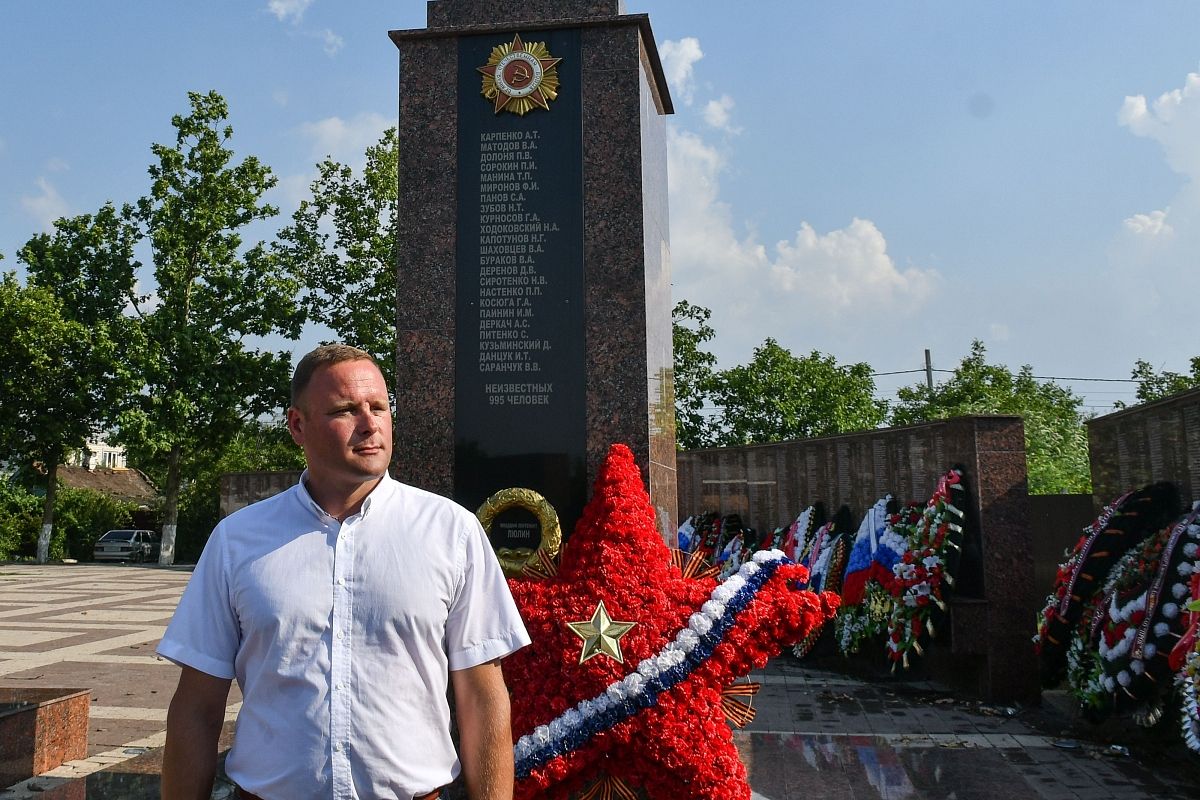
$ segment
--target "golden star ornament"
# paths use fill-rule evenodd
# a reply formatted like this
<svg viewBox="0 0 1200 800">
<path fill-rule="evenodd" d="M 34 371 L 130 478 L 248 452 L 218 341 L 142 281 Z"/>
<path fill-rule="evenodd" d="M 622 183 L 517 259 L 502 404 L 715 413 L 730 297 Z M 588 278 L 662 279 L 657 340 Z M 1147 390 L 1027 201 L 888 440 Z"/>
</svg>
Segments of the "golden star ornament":
<svg viewBox="0 0 1200 800">
<path fill-rule="evenodd" d="M 580 665 L 596 655 L 606 655 L 620 663 L 624 663 L 619 641 L 621 637 L 630 631 L 637 623 L 624 621 L 616 621 L 611 619 L 601 600 L 589 621 L 567 622 L 567 626 L 584 641 L 579 660 Z"/>
</svg>

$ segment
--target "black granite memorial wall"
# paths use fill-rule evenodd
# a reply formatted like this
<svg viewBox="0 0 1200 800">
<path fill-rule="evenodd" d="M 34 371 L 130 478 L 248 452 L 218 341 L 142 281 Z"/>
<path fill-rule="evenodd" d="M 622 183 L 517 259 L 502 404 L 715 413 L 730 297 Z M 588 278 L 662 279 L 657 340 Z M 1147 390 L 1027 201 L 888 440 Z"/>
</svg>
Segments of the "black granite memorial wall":
<svg viewBox="0 0 1200 800">
<path fill-rule="evenodd" d="M 538 108 L 521 115 L 497 107 L 482 96 L 465 98 L 458 115 L 458 139 L 456 284 L 455 464 L 453 498 L 474 509 L 500 487 L 535 487 L 568 521 L 579 517 L 586 498 L 586 469 L 583 235 L 582 118 L 580 87 L 580 34 L 579 30 L 522 31 L 528 47 L 544 46 L 557 62 L 552 66 L 560 87 L 549 110 Z M 480 82 L 480 68 L 492 61 L 502 36 L 463 36 L 458 43 L 459 85 Z M 490 532 L 497 547 L 536 547 L 536 524 L 530 512 L 514 509 L 498 516 Z M 510 62 L 520 71 L 527 62 Z"/>
</svg>

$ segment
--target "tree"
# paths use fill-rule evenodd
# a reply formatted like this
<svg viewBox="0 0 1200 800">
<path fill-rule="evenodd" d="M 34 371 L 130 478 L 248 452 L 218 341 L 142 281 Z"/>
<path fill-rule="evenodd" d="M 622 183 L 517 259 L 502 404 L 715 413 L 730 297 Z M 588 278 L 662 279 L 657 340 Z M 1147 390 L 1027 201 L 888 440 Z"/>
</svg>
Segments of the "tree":
<svg viewBox="0 0 1200 800">
<path fill-rule="evenodd" d="M 4 410 L 0 417 L 0 459 L 16 466 L 40 466 L 45 476 L 45 496 L 37 552 L 38 563 L 47 562 L 52 537 L 57 486 L 57 468 L 69 450 L 82 448 L 113 401 L 114 376 L 118 371 L 115 345 L 103 326 L 90 327 L 68 317 L 62 301 L 46 288 L 35 285 L 21 286 L 13 273 L 7 273 L 0 280 L 0 397 L 4 397 Z"/>
<path fill-rule="evenodd" d="M 1090 493 L 1090 473 L 1085 418 L 1081 412 L 1082 400 L 1069 389 L 1052 382 L 1041 382 L 1033 377 L 1031 366 L 1025 365 L 1015 375 L 1005 366 L 987 364 L 984 344 L 977 340 L 972 343 L 971 351 L 955 369 L 952 378 L 930 390 L 924 383 L 898 390 L 899 401 L 892 413 L 892 424 L 900 425 L 964 415 L 987 414 L 1005 414 L 1022 416 L 1024 422 L 1029 488 L 1031 494 Z"/>
<path fill-rule="evenodd" d="M 705 407 L 711 405 L 711 395 L 714 385 L 716 358 L 702 346 L 714 337 L 715 332 L 708 324 L 711 314 L 709 309 L 679 301 L 673 308 L 672 318 L 676 441 L 678 449 L 693 449 L 712 446 L 715 434 L 714 425 L 711 419 L 703 413 Z"/>
<path fill-rule="evenodd" d="M 54 430 L 41 425 L 40 458 L 47 475 L 45 506 L 37 560 L 46 561 L 54 523 L 57 465 L 68 452 L 79 449 L 114 418 L 114 410 L 122 396 L 137 389 L 137 378 L 129 368 L 128 353 L 137 347 L 137 331 L 123 311 L 133 298 L 137 263 L 133 255 L 137 234 L 128 206 L 119 212 L 108 202 L 96 214 L 57 219 L 52 234 L 36 234 L 22 248 L 17 256 L 28 268 L 29 288 L 39 288 L 55 297 L 57 312 L 72 331 L 73 346 L 51 355 L 45 365 L 56 374 L 52 380 L 60 393 L 44 411 L 69 415 L 71 423 L 57 422 Z M 58 442 L 50 441 L 57 434 Z"/>
<path fill-rule="evenodd" d="M 0 476 L 0 560 L 9 560 L 21 555 L 23 550 L 28 554 L 36 553 L 41 502 L 37 496 L 11 476 Z M 27 550 L 26 542 L 32 542 L 33 546 Z"/>
<path fill-rule="evenodd" d="M 292 440 L 284 424 L 250 420 L 225 445 L 220 453 L 193 468 L 190 479 L 181 490 L 179 517 L 181 528 L 209 532 L 218 522 L 220 515 L 220 479 L 222 474 L 234 472 L 302 470 L 304 466 L 303 454 Z M 181 557 L 192 561 L 199 556 L 203 543 L 202 539 L 181 540 L 178 551 Z"/>
<path fill-rule="evenodd" d="M 250 338 L 276 334 L 296 340 L 304 317 L 294 301 L 301 288 L 261 243 L 243 253 L 240 228 L 277 214 L 277 209 L 262 202 L 262 195 L 277 183 L 269 168 L 250 155 L 235 165 L 228 143 L 234 131 L 225 123 L 229 108 L 218 93 L 189 93 L 190 115 L 173 117 L 175 146 L 156 144 L 151 148 L 158 161 L 150 166 L 151 192 L 138 201 L 134 216 L 149 240 L 158 302 L 151 309 L 142 297 L 134 303 L 145 340 L 137 361 L 147 388 L 122 411 L 118 435 L 136 462 L 165 476 L 161 564 L 173 562 L 183 468 L 204 451 L 222 452 L 224 444 L 249 420 L 286 403 L 291 354 L 252 348 Z"/>
<path fill-rule="evenodd" d="M 303 304 L 309 318 L 332 329 L 340 341 L 364 349 L 384 365 L 395 361 L 395 304 L 397 300 L 396 259 L 397 181 L 397 137 L 395 127 L 384 132 L 378 143 L 366 149 L 366 163 L 359 177 L 350 167 L 328 158 L 317 165 L 319 176 L 311 183 L 312 200 L 304 200 L 293 216 L 293 223 L 280 231 L 274 250 L 279 258 L 306 288 Z M 395 392 L 390 370 L 384 370 L 390 391 Z"/>
<path fill-rule="evenodd" d="M 1167 371 L 1157 372 L 1149 362 L 1138 358 L 1130 376 L 1138 382 L 1136 396 L 1139 403 L 1149 402 L 1200 386 L 1200 355 L 1190 360 L 1191 375 Z M 1126 407 L 1124 403 L 1118 401 L 1115 405 L 1119 408 Z"/>
<path fill-rule="evenodd" d="M 61 301 L 70 318 L 90 327 L 102 326 L 109 329 L 116 341 L 130 344 L 129 337 L 137 335 L 136 327 L 125 311 L 135 300 L 136 270 L 142 265 L 135 259 L 134 250 L 140 236 L 129 205 L 117 210 L 112 203 L 106 203 L 94 216 L 86 214 L 57 220 L 52 234 L 36 234 L 19 251 L 18 257 L 28 268 L 30 283 L 51 290 Z"/>
<path fill-rule="evenodd" d="M 714 381 L 713 398 L 721 408 L 717 445 L 737 445 L 821 436 L 877 427 L 886 417 L 887 404 L 875 399 L 872 368 L 867 364 L 838 365 L 834 358 L 815 351 L 804 357 L 797 357 L 769 337 L 754 353 L 751 363 L 718 372 Z"/>
</svg>

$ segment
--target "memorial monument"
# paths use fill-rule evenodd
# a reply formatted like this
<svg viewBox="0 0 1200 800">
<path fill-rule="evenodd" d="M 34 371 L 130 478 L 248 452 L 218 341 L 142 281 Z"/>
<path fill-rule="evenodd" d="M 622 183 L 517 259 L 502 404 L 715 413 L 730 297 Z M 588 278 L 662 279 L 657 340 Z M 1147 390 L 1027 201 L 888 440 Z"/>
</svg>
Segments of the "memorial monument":
<svg viewBox="0 0 1200 800">
<path fill-rule="evenodd" d="M 619 0 L 534 1 L 430 0 L 427 29 L 389 32 L 400 56 L 399 133 L 396 478 L 450 496 L 473 510 L 500 489 L 531 488 L 552 505 L 569 537 L 603 457 L 612 443 L 628 444 L 644 474 L 664 537 L 677 525 L 666 173 L 665 115 L 673 111 L 647 16 L 623 14 Z M 497 548 L 536 548 L 538 520 L 531 511 L 519 507 L 497 515 L 490 534 Z"/>
</svg>

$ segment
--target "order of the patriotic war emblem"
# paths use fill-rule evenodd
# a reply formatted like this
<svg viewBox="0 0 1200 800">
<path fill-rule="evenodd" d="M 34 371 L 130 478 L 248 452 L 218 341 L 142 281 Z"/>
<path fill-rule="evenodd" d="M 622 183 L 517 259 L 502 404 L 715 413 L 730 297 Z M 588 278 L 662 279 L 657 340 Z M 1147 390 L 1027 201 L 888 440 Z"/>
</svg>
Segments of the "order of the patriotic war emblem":
<svg viewBox="0 0 1200 800">
<path fill-rule="evenodd" d="M 513 41 L 493 48 L 486 66 L 477 68 L 483 75 L 482 96 L 493 102 L 496 115 L 505 110 L 522 116 L 536 108 L 549 109 L 549 102 L 557 97 L 559 82 L 557 66 L 561 58 L 552 58 L 544 42 L 524 43 L 518 34 L 514 34 Z"/>
</svg>

